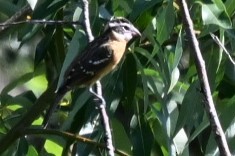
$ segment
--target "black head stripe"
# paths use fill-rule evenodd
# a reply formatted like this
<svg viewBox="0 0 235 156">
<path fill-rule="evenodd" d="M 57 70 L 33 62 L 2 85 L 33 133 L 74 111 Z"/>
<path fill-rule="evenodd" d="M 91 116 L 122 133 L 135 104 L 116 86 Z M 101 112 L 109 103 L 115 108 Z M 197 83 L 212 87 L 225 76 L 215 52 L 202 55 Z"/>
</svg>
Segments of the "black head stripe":
<svg viewBox="0 0 235 156">
<path fill-rule="evenodd" d="M 117 25 L 121 26 L 122 25 L 132 25 L 130 21 L 122 17 L 118 17 L 113 19 L 109 22 L 109 26 L 111 27 Z"/>
<path fill-rule="evenodd" d="M 118 27 L 126 27 L 130 28 L 132 24 L 131 23 L 130 21 L 125 18 L 121 17 L 115 17 L 109 21 L 105 27 L 104 31 L 105 29 L 105 31 L 109 29 L 115 30 L 120 28 L 116 28 Z M 118 32 L 120 31 L 115 31 Z"/>
<path fill-rule="evenodd" d="M 133 37 L 136 36 L 140 36 L 140 32 L 136 29 L 130 21 L 122 17 L 118 17 L 111 19 L 107 24 L 105 28 L 105 31 L 108 32 L 113 31 L 119 34 L 119 35 L 123 35 L 123 37 L 122 38 L 128 41 Z"/>
</svg>

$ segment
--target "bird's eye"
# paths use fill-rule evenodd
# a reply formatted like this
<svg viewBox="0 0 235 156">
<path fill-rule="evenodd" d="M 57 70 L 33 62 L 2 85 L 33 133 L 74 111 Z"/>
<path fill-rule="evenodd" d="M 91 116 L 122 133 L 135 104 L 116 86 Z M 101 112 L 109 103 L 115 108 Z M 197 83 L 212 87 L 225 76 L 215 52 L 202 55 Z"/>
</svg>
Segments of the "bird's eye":
<svg viewBox="0 0 235 156">
<path fill-rule="evenodd" d="M 129 30 L 129 27 L 127 26 L 122 27 L 126 30 Z"/>
</svg>

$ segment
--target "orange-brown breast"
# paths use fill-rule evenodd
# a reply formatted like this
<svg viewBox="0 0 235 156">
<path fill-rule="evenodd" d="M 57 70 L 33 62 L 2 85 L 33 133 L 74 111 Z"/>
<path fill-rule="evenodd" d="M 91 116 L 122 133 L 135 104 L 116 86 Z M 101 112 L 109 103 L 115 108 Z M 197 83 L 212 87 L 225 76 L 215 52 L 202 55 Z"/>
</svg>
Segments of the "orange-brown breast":
<svg viewBox="0 0 235 156">
<path fill-rule="evenodd" d="M 113 60 L 108 66 L 103 69 L 102 70 L 99 75 L 99 79 L 101 78 L 110 72 L 115 68 L 116 68 L 116 67 L 122 58 L 125 52 L 126 48 L 126 42 L 122 42 L 114 40 L 112 42 L 111 40 L 108 44 L 110 47 L 110 49 L 114 50 L 113 53 Z"/>
<path fill-rule="evenodd" d="M 108 45 L 110 50 L 111 48 L 113 51 L 113 61 L 108 65 L 100 71 L 97 74 L 93 79 L 86 83 L 84 84 L 88 85 L 92 85 L 92 83 L 93 83 L 100 79 L 109 73 L 115 68 L 116 68 L 116 67 L 122 58 L 125 52 L 126 48 L 126 42 L 124 41 L 111 40 L 105 45 Z"/>
</svg>

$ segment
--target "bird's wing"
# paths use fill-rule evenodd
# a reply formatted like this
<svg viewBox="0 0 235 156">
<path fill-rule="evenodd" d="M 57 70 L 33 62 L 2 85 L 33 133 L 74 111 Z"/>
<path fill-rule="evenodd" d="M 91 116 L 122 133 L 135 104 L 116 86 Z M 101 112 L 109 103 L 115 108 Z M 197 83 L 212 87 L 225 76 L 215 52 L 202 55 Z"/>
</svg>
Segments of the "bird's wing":
<svg viewBox="0 0 235 156">
<path fill-rule="evenodd" d="M 95 40 L 89 44 L 88 45 L 81 55 L 77 56 L 71 64 L 65 74 L 65 85 L 67 85 L 70 87 L 75 86 L 73 85 L 78 86 L 85 83 L 90 83 L 87 81 L 89 81 L 97 76 L 97 72 L 101 71 L 103 68 L 107 67 L 107 65 L 111 63 L 113 58 L 113 52 L 109 47 L 108 45 L 102 44 L 106 42 L 98 38 L 99 39 Z"/>
</svg>

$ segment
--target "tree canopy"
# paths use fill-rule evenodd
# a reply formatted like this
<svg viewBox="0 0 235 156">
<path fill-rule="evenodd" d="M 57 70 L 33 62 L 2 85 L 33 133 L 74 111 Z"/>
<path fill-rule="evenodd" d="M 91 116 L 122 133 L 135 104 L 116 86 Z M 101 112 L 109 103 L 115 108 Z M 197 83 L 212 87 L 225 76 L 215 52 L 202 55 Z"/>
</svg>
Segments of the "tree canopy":
<svg viewBox="0 0 235 156">
<path fill-rule="evenodd" d="M 121 16 L 130 20 L 136 28 L 140 30 L 142 36 L 130 44 L 125 56 L 116 70 L 104 77 L 101 81 L 103 93 L 110 122 L 113 144 L 115 148 L 115 153 L 121 155 L 147 156 L 152 155 L 219 155 L 219 150 L 210 120 L 211 117 L 206 110 L 204 91 L 202 87 L 193 49 L 190 45 L 190 39 L 186 33 L 185 19 L 178 1 L 148 0 L 90 0 L 88 9 L 92 33 L 96 37 L 102 34 L 105 25 L 112 16 Z M 56 89 L 60 86 L 63 80 L 63 74 L 75 56 L 82 52 L 88 43 L 88 38 L 84 26 L 84 15 L 83 2 L 74 0 L 26 0 L 0 0 L 0 114 L 0 155 L 75 155 L 106 155 L 106 151 L 103 124 L 89 88 L 77 88 L 66 94 L 56 110 L 51 117 L 51 129 L 42 129 L 42 123 L 48 106 L 53 103 Z M 196 35 L 204 61 L 211 91 L 211 95 L 231 153 L 235 153 L 235 141 L 233 124 L 235 120 L 235 64 L 234 60 L 235 42 L 234 16 L 235 10 L 235 0 L 223 0 L 193 1 L 187 1 L 189 11 L 193 24 L 193 31 Z"/>
</svg>

